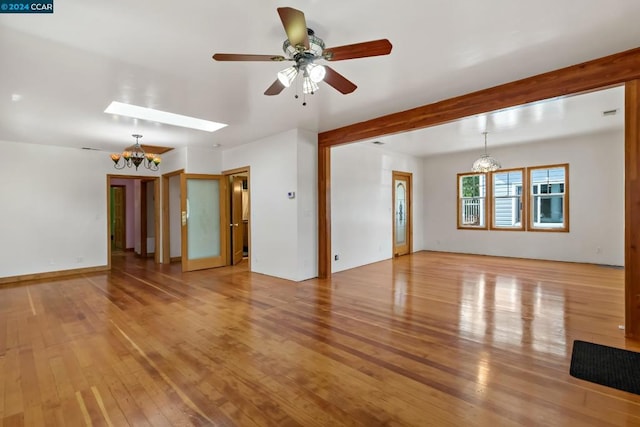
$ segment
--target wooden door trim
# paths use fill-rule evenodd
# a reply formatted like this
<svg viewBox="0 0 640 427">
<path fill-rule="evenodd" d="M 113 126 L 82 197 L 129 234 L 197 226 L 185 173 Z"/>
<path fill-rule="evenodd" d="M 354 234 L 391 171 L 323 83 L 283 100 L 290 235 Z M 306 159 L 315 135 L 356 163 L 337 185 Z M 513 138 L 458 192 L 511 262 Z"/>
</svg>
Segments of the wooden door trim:
<svg viewBox="0 0 640 427">
<path fill-rule="evenodd" d="M 251 228 L 252 230 L 251 209 L 251 197 L 252 199 L 250 172 L 250 166 L 237 167 L 239 168 L 230 169 L 222 171 L 222 174 L 228 177 L 241 174 L 246 175 L 247 179 L 248 198 L 248 202 L 249 218 L 247 230 L 248 247 L 248 254 L 247 258 L 250 272 L 251 270 L 251 263 L 252 249 L 251 251 L 252 244 L 251 235 L 252 237 Z"/>
<path fill-rule="evenodd" d="M 625 335 L 630 338 L 637 338 L 640 334 L 640 219 L 640 92 L 640 79 L 628 82 L 625 86 Z"/>
<path fill-rule="evenodd" d="M 229 180 L 230 188 L 229 194 L 230 198 L 230 213 L 229 211 L 230 219 L 230 246 L 231 250 L 229 264 L 234 265 L 242 261 L 242 255 L 244 251 L 242 245 L 242 239 L 240 239 L 240 261 L 236 262 L 236 255 L 238 252 L 236 236 L 242 236 L 242 200 L 243 182 L 247 179 L 241 175 L 231 175 Z M 238 195 L 236 193 L 236 188 L 239 184 L 240 190 L 239 196 L 240 198 L 240 206 L 238 207 L 235 202 Z M 236 215 L 239 215 L 240 217 L 236 224 Z"/>
<path fill-rule="evenodd" d="M 408 184 L 407 195 L 406 193 L 407 201 L 408 222 L 407 225 L 408 254 L 413 253 L 413 199 L 412 192 L 413 188 L 412 177 L 412 173 L 408 172 L 398 171 L 393 170 L 392 173 L 392 244 L 392 257 L 398 256 L 395 252 L 396 231 L 395 224 L 395 181 L 396 177 L 402 178 L 406 180 Z"/>
<path fill-rule="evenodd" d="M 331 146 L 318 146 L 318 252 L 318 278 L 327 278 L 331 276 L 331 252 L 332 248 L 331 241 Z"/>
<path fill-rule="evenodd" d="M 250 173 L 250 167 L 248 166 L 244 166 L 246 167 L 241 167 L 222 171 L 222 175 L 228 175 L 226 176 L 233 175 L 237 175 L 245 173 L 248 174 Z"/>
</svg>

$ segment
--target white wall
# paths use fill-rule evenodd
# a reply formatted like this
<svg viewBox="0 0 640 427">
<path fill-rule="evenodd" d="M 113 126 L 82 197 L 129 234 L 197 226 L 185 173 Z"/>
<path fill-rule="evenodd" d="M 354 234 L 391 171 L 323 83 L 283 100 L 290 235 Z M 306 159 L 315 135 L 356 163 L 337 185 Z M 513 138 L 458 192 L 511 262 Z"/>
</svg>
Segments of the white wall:
<svg viewBox="0 0 640 427">
<path fill-rule="evenodd" d="M 161 170 L 154 173 L 143 168 L 115 170 L 108 154 L 103 152 L 33 144 L 0 141 L 0 193 L 4 199 L 0 212 L 0 278 L 101 266 L 106 266 L 108 250 L 107 175 L 157 176 L 166 171 L 182 169 L 192 173 L 220 173 L 222 156 L 219 150 L 185 148 L 173 150 L 162 156 Z M 127 205 L 135 214 L 135 218 L 127 222 L 128 234 L 140 226 L 139 207 L 140 181 L 136 180 L 134 185 L 127 187 Z M 127 247 L 133 247 L 140 252 L 139 236 L 127 241 Z M 150 229 L 148 251 L 154 251 L 154 230 Z M 180 237 L 172 239 L 172 256 L 174 256 L 174 243 L 180 244 Z M 150 191 L 149 209 L 153 209 L 152 191 Z"/>
<path fill-rule="evenodd" d="M 210 174 L 219 174 L 222 169 L 222 152 L 218 149 L 205 149 L 188 147 L 186 153 L 186 166 L 185 170 L 187 173 Z"/>
<path fill-rule="evenodd" d="M 468 172 L 476 155 L 469 152 L 426 158 L 424 162 L 425 230 L 425 248 L 431 250 L 481 254 L 615 265 L 624 265 L 624 136 L 622 132 L 608 133 L 541 142 L 509 147 L 492 149 L 491 154 L 501 161 L 503 168 L 569 163 L 569 173 L 570 233 L 562 233 L 467 230 L 457 230 L 456 191 L 456 173 Z"/>
<path fill-rule="evenodd" d="M 317 276 L 317 244 L 313 242 L 317 235 L 317 196 L 311 196 L 317 186 L 317 173 L 301 169 L 314 167 L 318 150 L 310 148 L 317 145 L 317 135 L 295 129 L 227 150 L 223 152 L 223 169 L 227 170 L 246 166 L 250 166 L 250 177 L 251 271 L 298 281 Z M 296 192 L 296 197 L 292 199 L 287 197 L 287 192 Z"/>
<path fill-rule="evenodd" d="M 413 250 L 418 251 L 424 248 L 423 235 L 423 163 L 421 159 L 392 152 L 368 143 L 359 143 L 335 147 L 331 151 L 331 225 L 332 271 L 336 272 L 391 258 L 393 250 L 392 227 L 393 206 L 392 201 L 392 170 L 413 173 Z M 334 259 L 335 254 L 339 255 L 339 261 Z"/>
<path fill-rule="evenodd" d="M 95 151 L 22 143 L 0 141 L 0 193 L 2 197 L 2 207 L 0 211 L 0 277 L 9 277 L 39 273 L 107 265 L 107 247 L 109 240 L 107 233 L 107 174 L 117 174 L 107 153 Z M 138 171 L 138 175 L 145 175 L 144 171 Z"/>
<path fill-rule="evenodd" d="M 317 133 L 299 130 L 298 134 L 297 157 L 297 184 L 296 195 L 298 212 L 297 213 L 297 239 L 298 269 L 297 276 L 300 280 L 317 277 L 318 269 L 318 215 L 317 154 Z"/>
<path fill-rule="evenodd" d="M 179 170 L 185 169 L 187 162 L 187 148 L 178 148 L 170 151 L 162 155 L 162 161 L 160 164 L 160 173 L 168 173 Z"/>
</svg>

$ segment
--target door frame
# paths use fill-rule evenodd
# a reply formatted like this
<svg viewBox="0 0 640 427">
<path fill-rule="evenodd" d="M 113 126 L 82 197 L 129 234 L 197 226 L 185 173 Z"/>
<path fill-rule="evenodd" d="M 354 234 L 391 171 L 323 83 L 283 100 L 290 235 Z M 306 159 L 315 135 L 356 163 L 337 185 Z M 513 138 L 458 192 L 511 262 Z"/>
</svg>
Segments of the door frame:
<svg viewBox="0 0 640 427">
<path fill-rule="evenodd" d="M 251 247 L 252 247 L 251 232 L 252 225 L 251 214 L 251 187 L 250 170 L 250 166 L 246 166 L 222 171 L 222 174 L 226 176 L 228 181 L 230 181 L 230 178 L 235 175 L 241 175 L 246 176 L 247 180 L 248 200 L 248 204 L 249 218 L 247 230 L 248 252 L 247 258 L 248 260 L 249 270 L 251 270 L 251 256 L 252 252 Z M 231 249 L 231 238 L 229 244 L 227 248 L 228 253 L 232 256 Z M 231 257 L 228 257 L 228 264 L 226 265 L 231 265 Z M 231 206 L 228 208 L 231 209 Z"/>
<path fill-rule="evenodd" d="M 229 222 L 230 236 L 229 234 L 230 250 L 229 259 L 231 265 L 236 265 L 243 261 L 244 249 L 243 245 L 244 235 L 242 213 L 242 208 L 243 188 L 246 181 L 246 177 L 241 175 L 234 175 L 229 177 Z"/>
<path fill-rule="evenodd" d="M 171 264 L 170 247 L 170 218 L 169 214 L 170 212 L 169 199 L 170 195 L 169 188 L 169 184 L 170 178 L 177 176 L 185 172 L 184 169 L 180 169 L 161 175 L 162 183 L 162 256 L 161 263 L 166 264 Z"/>
<path fill-rule="evenodd" d="M 407 226 L 408 254 L 413 253 L 413 206 L 412 195 L 413 189 L 412 176 L 412 172 L 407 172 L 392 170 L 392 209 L 392 256 L 394 257 L 398 256 L 395 250 L 396 235 L 395 218 L 395 183 L 396 177 L 407 180 L 408 187 L 406 190 L 407 209 L 408 217 Z"/>
<path fill-rule="evenodd" d="M 111 179 L 125 179 L 145 181 L 153 181 L 154 185 L 153 189 L 154 193 L 154 210 L 155 230 L 154 253 L 154 261 L 156 264 L 160 263 L 160 207 L 160 178 L 158 177 L 143 176 L 137 175 L 125 175 L 107 174 L 106 184 L 107 202 L 106 206 L 107 218 L 107 252 L 108 256 L 107 263 L 107 267 L 110 271 L 112 264 L 111 237 L 111 223 L 110 219 L 111 205 L 110 189 L 111 187 Z"/>
</svg>

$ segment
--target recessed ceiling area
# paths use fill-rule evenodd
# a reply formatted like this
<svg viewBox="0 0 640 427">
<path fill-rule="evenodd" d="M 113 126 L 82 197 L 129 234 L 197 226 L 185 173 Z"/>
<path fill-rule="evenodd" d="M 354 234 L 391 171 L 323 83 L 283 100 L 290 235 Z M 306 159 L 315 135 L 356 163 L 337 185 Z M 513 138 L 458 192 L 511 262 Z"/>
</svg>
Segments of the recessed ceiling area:
<svg viewBox="0 0 640 427">
<path fill-rule="evenodd" d="M 624 85 L 583 94 L 552 99 L 466 118 L 449 123 L 409 132 L 375 138 L 361 143 L 381 142 L 383 149 L 419 157 L 471 150 L 481 151 L 485 145 L 483 132 L 487 131 L 488 149 L 506 145 L 520 144 L 624 129 Z"/>
</svg>

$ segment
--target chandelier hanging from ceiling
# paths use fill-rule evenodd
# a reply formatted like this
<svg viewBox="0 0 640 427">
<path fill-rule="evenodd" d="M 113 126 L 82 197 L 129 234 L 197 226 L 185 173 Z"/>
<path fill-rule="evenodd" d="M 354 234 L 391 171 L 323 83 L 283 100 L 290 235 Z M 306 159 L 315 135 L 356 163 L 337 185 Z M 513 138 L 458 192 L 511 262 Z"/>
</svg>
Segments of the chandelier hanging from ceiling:
<svg viewBox="0 0 640 427">
<path fill-rule="evenodd" d="M 139 139 L 143 136 L 139 134 L 134 134 L 132 135 L 136 140 L 135 144 L 121 153 L 117 153 L 111 154 L 111 159 L 113 160 L 115 169 L 122 169 L 126 167 L 133 167 L 137 170 L 140 165 L 142 165 L 149 170 L 156 171 L 158 170 L 161 159 L 158 155 L 151 153 L 146 153 L 139 143 Z"/>
<path fill-rule="evenodd" d="M 494 158 L 487 153 L 487 136 L 488 132 L 483 132 L 484 138 L 484 154 L 473 163 L 472 170 L 474 172 L 479 172 L 483 173 L 496 171 L 501 168 L 501 164 Z"/>
</svg>

